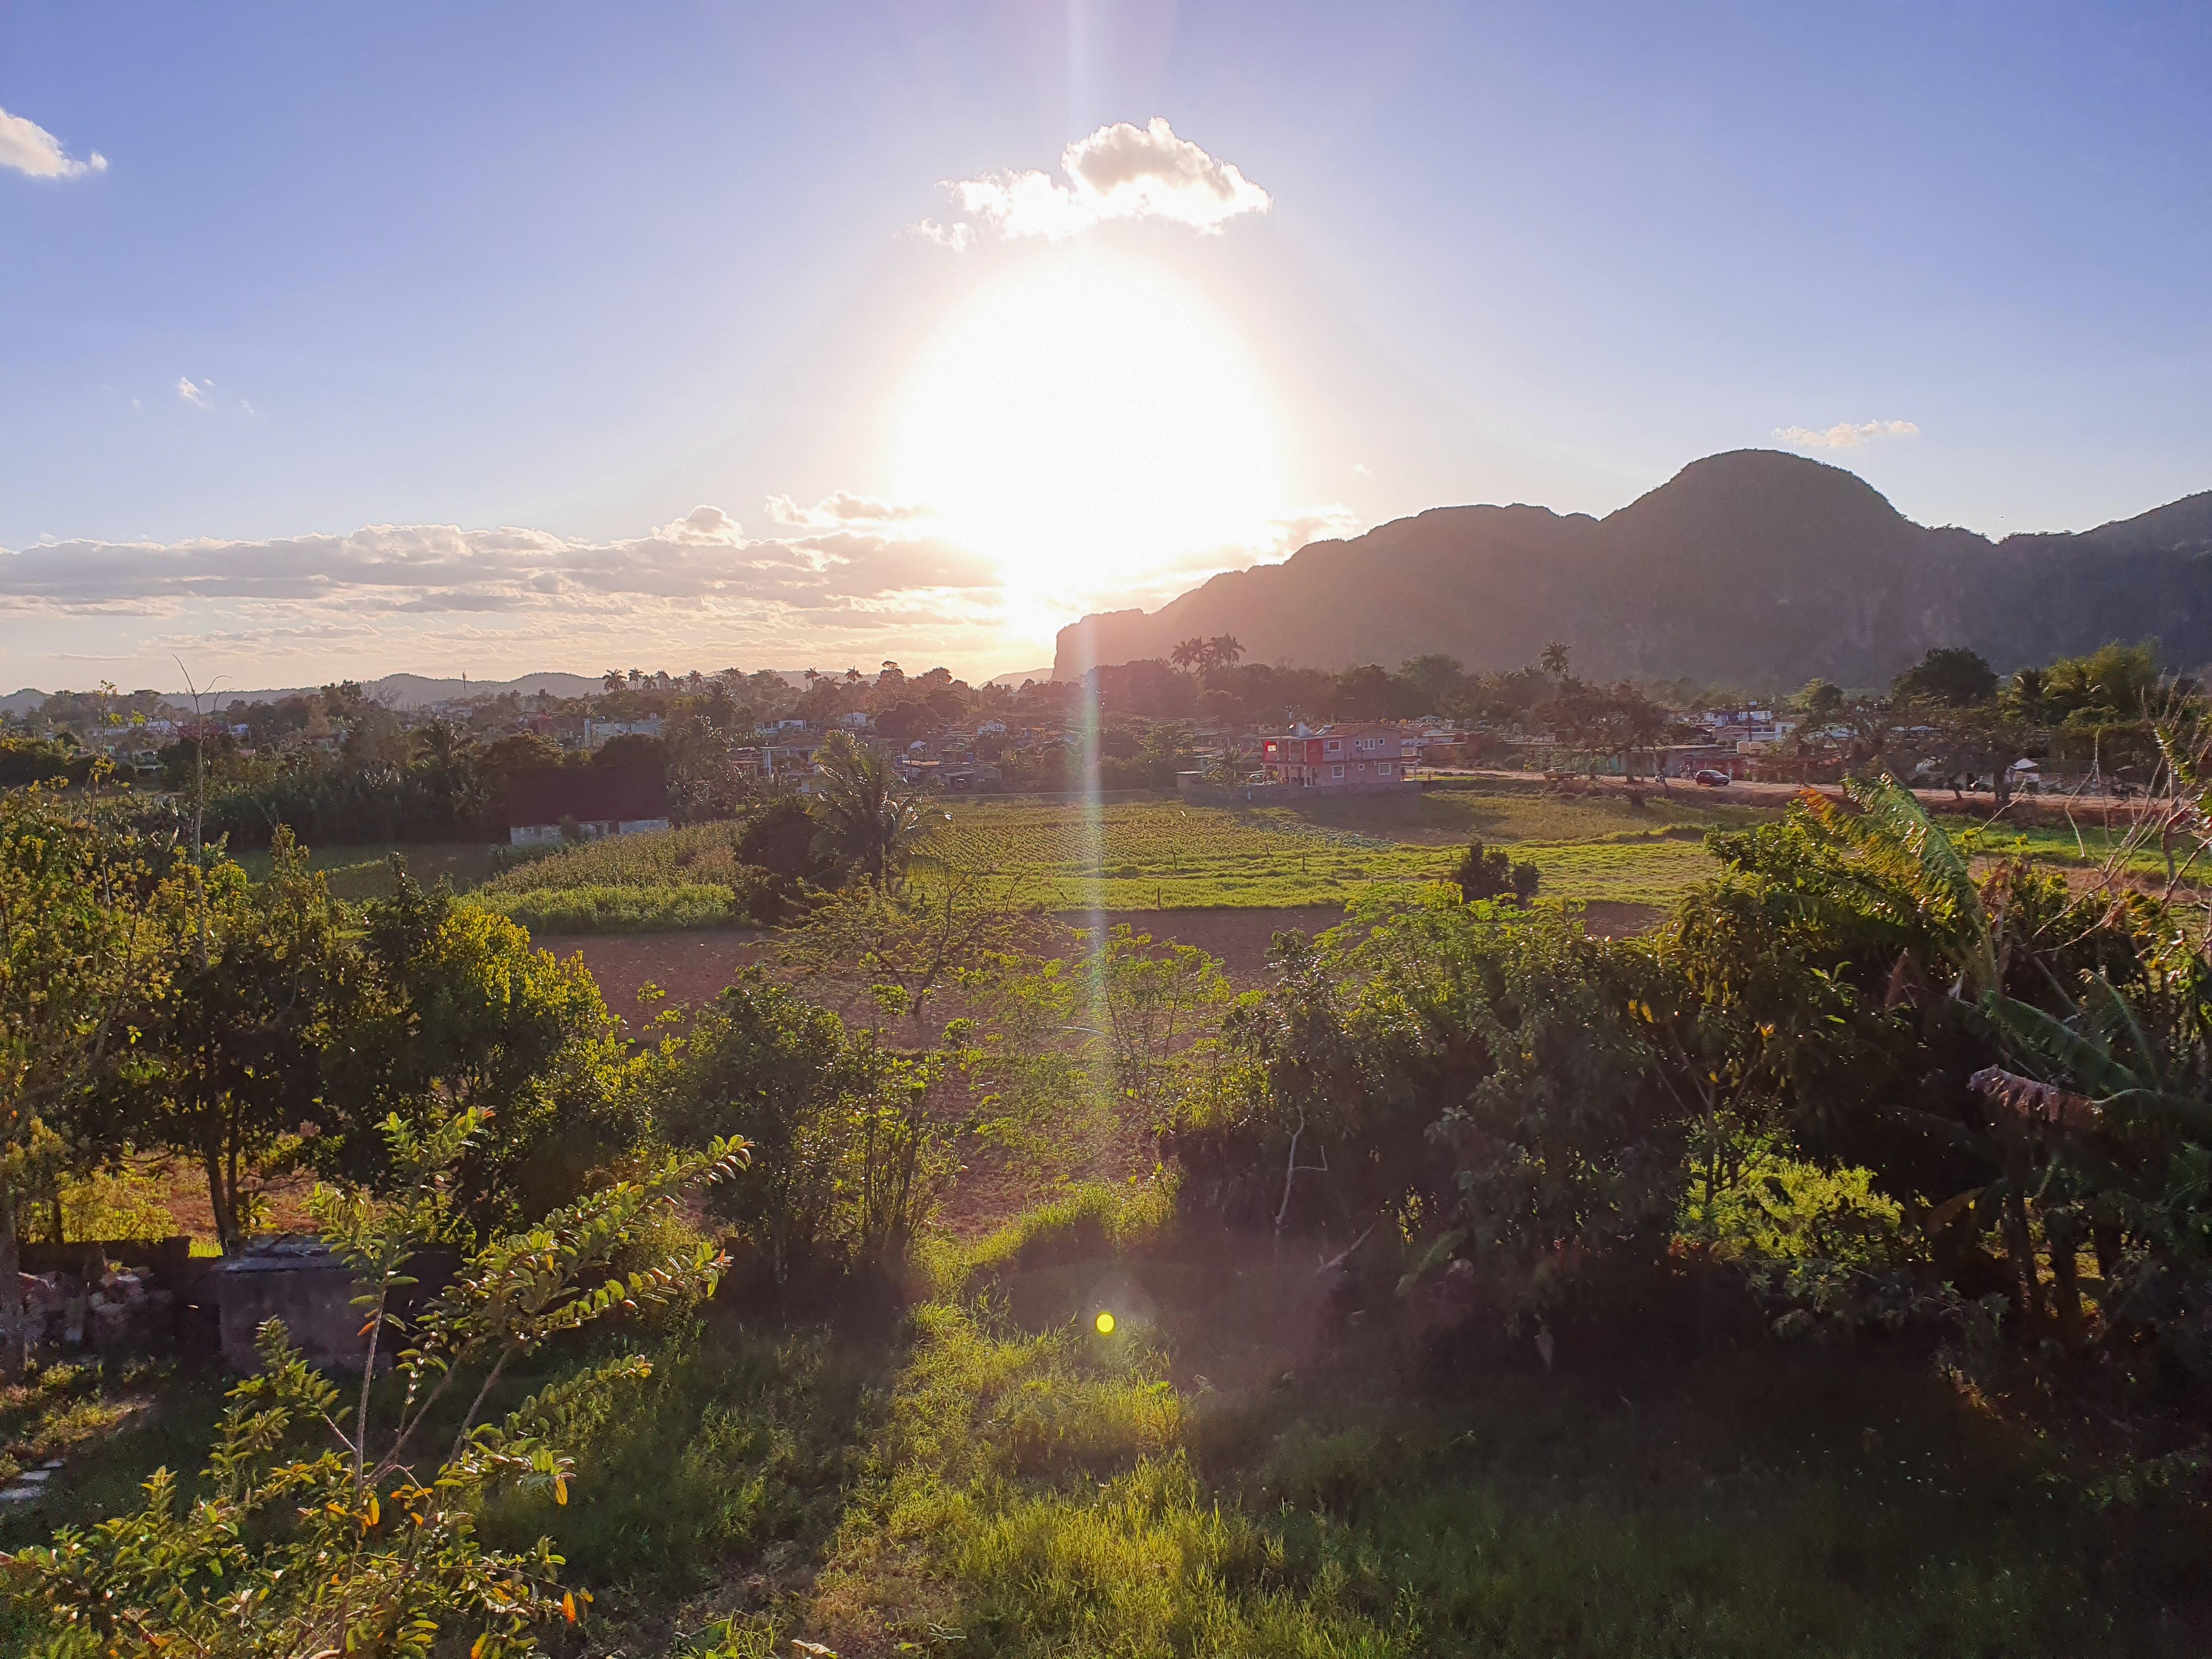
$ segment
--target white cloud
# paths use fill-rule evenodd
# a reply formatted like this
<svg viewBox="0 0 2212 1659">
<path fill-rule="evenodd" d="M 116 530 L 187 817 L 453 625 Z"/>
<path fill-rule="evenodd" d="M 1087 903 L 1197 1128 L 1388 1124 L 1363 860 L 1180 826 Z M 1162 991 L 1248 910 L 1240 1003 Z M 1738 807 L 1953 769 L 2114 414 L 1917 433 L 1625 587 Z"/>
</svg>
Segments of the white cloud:
<svg viewBox="0 0 2212 1659">
<path fill-rule="evenodd" d="M 1270 210 L 1270 194 L 1245 178 L 1235 165 L 1216 159 L 1195 143 L 1177 137 L 1164 118 L 1155 118 L 1143 129 L 1124 122 L 1108 125 L 1066 146 L 1060 159 L 1066 185 L 1038 170 L 1002 172 L 944 185 L 965 211 L 1006 239 L 1041 236 L 1052 240 L 1066 240 L 1110 219 L 1158 219 L 1184 225 L 1202 234 L 1218 234 L 1230 219 Z M 957 251 L 964 250 L 978 234 L 974 225 L 923 222 L 915 231 Z"/>
<path fill-rule="evenodd" d="M 978 239 L 974 226 L 963 222 L 947 226 L 932 219 L 925 219 L 911 228 L 915 234 L 957 252 L 964 252 Z"/>
<path fill-rule="evenodd" d="M 785 526 L 817 530 L 846 529 L 865 526 L 883 528 L 920 521 L 933 516 L 933 509 L 925 506 L 890 504 L 839 490 L 810 507 L 800 507 L 788 495 L 772 495 L 767 499 L 766 509 L 775 522 Z"/>
<path fill-rule="evenodd" d="M 1371 469 L 1365 464 L 1361 462 L 1356 462 L 1351 465 L 1351 470 L 1353 474 L 1364 477 L 1372 476 Z"/>
<path fill-rule="evenodd" d="M 466 530 L 446 526 L 379 526 L 342 535 L 319 534 L 259 541 L 198 539 L 167 544 L 69 541 L 0 554 L 0 611 L 67 615 L 171 615 L 201 602 L 237 607 L 327 607 L 334 613 L 614 611 L 641 614 L 672 608 L 788 615 L 903 603 L 910 595 L 995 592 L 1000 579 L 988 562 L 941 538 L 893 533 L 862 520 L 782 539 L 747 540 L 738 523 L 719 507 L 704 506 L 640 538 L 593 543 L 523 528 Z"/>
<path fill-rule="evenodd" d="M 211 409 L 214 405 L 211 390 L 213 383 L 210 380 L 204 385 L 197 384 L 188 377 L 180 377 L 176 388 L 179 397 L 183 400 L 199 408 Z"/>
<path fill-rule="evenodd" d="M 1085 595 L 1081 609 L 1157 608 L 1218 574 L 1281 562 L 1314 541 L 1349 538 L 1366 528 L 1366 520 L 1345 503 L 1328 503 L 1272 519 L 1252 539 L 1194 550 L 1169 562 L 1142 580 Z"/>
<path fill-rule="evenodd" d="M 58 138 L 32 121 L 0 109 L 0 167 L 11 168 L 33 177 L 60 179 L 73 178 L 106 170 L 106 158 L 96 151 L 82 161 L 69 156 Z"/>
<path fill-rule="evenodd" d="M 1839 423 L 1820 431 L 1798 426 L 1776 429 L 1772 435 L 1795 447 L 1850 450 L 1884 438 L 1907 438 L 1917 436 L 1921 428 L 1909 420 L 1871 421 L 1858 424 Z"/>
</svg>

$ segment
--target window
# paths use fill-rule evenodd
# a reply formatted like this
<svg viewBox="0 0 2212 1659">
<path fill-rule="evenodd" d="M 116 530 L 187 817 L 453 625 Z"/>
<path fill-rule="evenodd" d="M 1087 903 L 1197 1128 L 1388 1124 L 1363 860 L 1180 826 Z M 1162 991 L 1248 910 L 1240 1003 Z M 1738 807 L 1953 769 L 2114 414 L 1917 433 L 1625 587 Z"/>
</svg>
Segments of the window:
<svg viewBox="0 0 2212 1659">
<path fill-rule="evenodd" d="M 1393 768 L 1391 763 L 1386 762 L 1378 763 L 1377 769 L 1380 775 L 1386 777 L 1393 775 Z"/>
<path fill-rule="evenodd" d="M 1342 779 L 1346 773 L 1346 768 L 1341 763 L 1332 766 L 1332 776 L 1336 779 Z"/>
<path fill-rule="evenodd" d="M 1331 755 L 1340 754 L 1342 750 L 1343 746 L 1341 739 L 1328 739 L 1325 745 L 1326 752 Z"/>
</svg>

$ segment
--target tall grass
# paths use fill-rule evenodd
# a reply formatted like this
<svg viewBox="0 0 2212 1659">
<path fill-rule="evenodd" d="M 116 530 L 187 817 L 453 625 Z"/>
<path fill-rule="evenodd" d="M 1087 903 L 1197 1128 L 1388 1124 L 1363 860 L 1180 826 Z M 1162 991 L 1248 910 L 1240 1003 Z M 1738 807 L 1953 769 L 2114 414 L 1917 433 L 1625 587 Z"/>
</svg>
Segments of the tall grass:
<svg viewBox="0 0 2212 1659">
<path fill-rule="evenodd" d="M 918 1310 L 879 1451 L 855 1494 L 812 1601 L 809 1629 L 841 1651 L 957 1644 L 963 1654 L 1019 1656 L 1674 1655 L 2197 1652 L 2191 1626 L 2170 1611 L 2194 1559 L 2189 1518 L 2136 1531 L 2129 1554 L 2038 1448 L 2002 1440 L 1924 1370 L 1781 1351 L 1640 1363 L 1548 1376 L 1533 1358 L 1430 1387 L 1411 1386 L 1412 1350 L 1377 1337 L 1306 1348 L 1273 1384 L 1212 1386 L 1241 1333 L 1273 1333 L 1298 1351 L 1297 1310 L 1277 1293 L 1310 1278 L 1310 1264 L 1250 1271 L 1196 1261 L 1182 1240 L 1149 1281 L 1141 1261 L 1097 1262 L 1157 1290 L 1162 1316 L 1101 1335 L 1086 1319 L 1015 1320 L 1027 1281 L 1068 1272 L 1073 1254 L 1123 1236 L 1158 1249 L 1161 1236 L 1109 1192 L 1081 1194 L 937 1267 L 944 1296 Z"/>
<path fill-rule="evenodd" d="M 489 879 L 471 895 L 471 902 L 501 911 L 536 933 L 617 933 L 768 924 L 781 914 L 785 884 L 738 858 L 739 824 L 719 823 L 585 842 L 529 862 Z"/>
</svg>

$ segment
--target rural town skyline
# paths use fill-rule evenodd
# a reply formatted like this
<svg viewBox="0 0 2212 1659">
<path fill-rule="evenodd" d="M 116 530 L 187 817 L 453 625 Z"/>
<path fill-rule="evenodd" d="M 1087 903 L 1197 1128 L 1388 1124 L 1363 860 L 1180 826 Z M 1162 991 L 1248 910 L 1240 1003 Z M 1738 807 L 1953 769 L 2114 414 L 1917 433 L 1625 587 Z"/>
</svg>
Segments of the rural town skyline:
<svg viewBox="0 0 2212 1659">
<path fill-rule="evenodd" d="M 0 93 L 0 223 L 12 247 L 0 431 L 0 681 L 178 685 L 179 669 L 251 685 L 387 673 L 941 661 L 975 678 L 1048 662 L 1054 630 L 1089 609 L 1161 604 L 1210 576 L 1439 505 L 1510 501 L 1604 514 L 1708 453 L 1771 447 L 1849 467 L 1917 522 L 1986 532 L 2087 529 L 2212 486 L 2205 298 L 2208 28 L 2189 9 L 1752 18 L 1730 9 L 1397 10 L 1386 19 L 1225 7 L 726 9 L 411 13 L 405 26 L 257 10 L 143 18 L 123 34 L 68 8 L 13 9 Z"/>
</svg>

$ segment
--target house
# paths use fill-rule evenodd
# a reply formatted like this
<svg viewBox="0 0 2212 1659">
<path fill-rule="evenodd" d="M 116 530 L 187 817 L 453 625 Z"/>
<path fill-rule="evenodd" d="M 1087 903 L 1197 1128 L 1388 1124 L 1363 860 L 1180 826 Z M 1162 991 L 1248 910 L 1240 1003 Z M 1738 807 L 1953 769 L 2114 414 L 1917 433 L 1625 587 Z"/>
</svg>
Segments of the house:
<svg viewBox="0 0 2212 1659">
<path fill-rule="evenodd" d="M 1350 790 L 1409 787 L 1419 757 L 1419 738 L 1396 726 L 1381 721 L 1328 724 L 1316 731 L 1297 725 L 1290 732 L 1261 738 L 1260 760 L 1270 784 Z"/>
<path fill-rule="evenodd" d="M 670 828 L 665 770 L 657 763 L 550 768 L 514 773 L 507 781 L 507 821 L 512 845 L 538 844 L 562 840 L 567 824 L 585 839 Z"/>
</svg>

